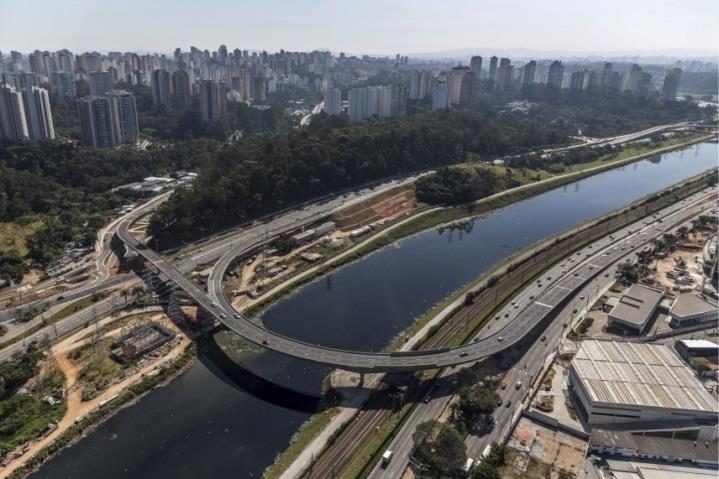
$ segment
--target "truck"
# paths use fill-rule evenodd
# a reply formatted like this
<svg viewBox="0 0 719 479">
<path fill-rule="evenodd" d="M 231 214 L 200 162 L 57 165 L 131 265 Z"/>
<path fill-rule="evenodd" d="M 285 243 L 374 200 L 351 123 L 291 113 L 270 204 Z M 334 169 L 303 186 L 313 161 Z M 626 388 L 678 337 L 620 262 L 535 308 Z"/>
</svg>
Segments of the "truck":
<svg viewBox="0 0 719 479">
<path fill-rule="evenodd" d="M 381 463 L 381 467 L 384 468 L 389 464 L 394 454 L 393 451 L 392 451 L 388 449 L 383 453 Z"/>
<path fill-rule="evenodd" d="M 468 475 L 474 463 L 474 459 L 470 458 L 467 458 L 466 462 L 463 468 L 464 473 Z"/>
</svg>

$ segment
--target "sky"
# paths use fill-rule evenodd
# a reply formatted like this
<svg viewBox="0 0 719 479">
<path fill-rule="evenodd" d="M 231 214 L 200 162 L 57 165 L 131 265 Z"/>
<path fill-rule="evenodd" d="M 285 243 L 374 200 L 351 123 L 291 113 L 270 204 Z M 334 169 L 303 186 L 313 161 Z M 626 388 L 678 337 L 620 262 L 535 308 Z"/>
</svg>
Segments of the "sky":
<svg viewBox="0 0 719 479">
<path fill-rule="evenodd" d="M 93 50 L 109 51 L 171 52 L 178 46 L 185 50 L 192 46 L 214 50 L 223 42 L 230 49 L 303 51 L 321 49 L 358 54 L 408 54 L 473 48 L 492 49 L 528 48 L 539 51 L 620 52 L 703 50 L 716 53 L 719 49 L 719 0 L 335 0 L 61 0 L 0 0 L 0 52 L 66 49 L 77 52 Z"/>
</svg>

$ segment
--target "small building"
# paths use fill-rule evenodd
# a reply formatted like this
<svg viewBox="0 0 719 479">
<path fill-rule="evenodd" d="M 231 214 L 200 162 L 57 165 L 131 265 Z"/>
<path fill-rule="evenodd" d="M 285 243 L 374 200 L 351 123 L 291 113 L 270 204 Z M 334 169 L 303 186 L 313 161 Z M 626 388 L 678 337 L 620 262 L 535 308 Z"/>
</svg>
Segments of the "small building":
<svg viewBox="0 0 719 479">
<path fill-rule="evenodd" d="M 305 252 L 301 254 L 300 253 L 300 258 L 304 260 L 309 263 L 313 263 L 323 258 L 322 254 L 311 252 Z"/>
<path fill-rule="evenodd" d="M 336 223 L 329 221 L 331 222 L 326 222 L 320 225 L 315 228 L 315 238 L 318 238 L 334 232 L 336 229 Z"/>
<path fill-rule="evenodd" d="M 684 339 L 676 342 L 675 344 L 675 348 L 680 355 L 686 360 L 696 357 L 702 357 L 710 359 L 716 362 L 719 358 L 719 345 L 710 341 L 703 339 L 693 340 L 695 339 Z"/>
<path fill-rule="evenodd" d="M 151 351 L 173 339 L 175 335 L 157 323 L 151 321 L 144 324 L 138 325 L 112 343 L 111 348 L 111 356 L 120 363 L 126 364 L 139 357 Z"/>
<path fill-rule="evenodd" d="M 301 246 L 307 244 L 315 238 L 315 229 L 308 229 L 304 231 L 296 234 L 291 237 L 292 240 L 296 245 Z"/>
<path fill-rule="evenodd" d="M 718 460 L 716 440 L 708 441 L 698 441 L 692 438 L 682 437 L 682 433 L 678 431 L 671 435 L 600 429 L 596 428 L 591 431 L 588 449 L 589 453 L 634 459 L 675 462 L 683 462 L 706 467 L 717 467 Z M 661 478 L 668 477 L 663 475 L 640 475 L 641 478 L 652 477 Z M 684 475 L 676 475 L 676 479 L 690 476 Z"/>
<path fill-rule="evenodd" d="M 719 318 L 719 312 L 717 303 L 709 298 L 693 292 L 687 292 L 678 294 L 669 311 L 669 324 L 673 327 L 678 328 L 710 321 L 717 321 Z"/>
<path fill-rule="evenodd" d="M 607 429 L 640 430 L 655 429 L 670 430 L 679 428 L 680 423 L 682 430 L 702 430 L 702 435 L 707 434 L 705 427 L 715 430 L 708 435 L 716 435 L 718 401 L 707 392 L 691 370 L 669 347 L 657 344 L 589 340 L 582 342 L 580 348 L 572 361 L 568 377 L 568 385 L 579 415 L 592 427 L 602 427 Z"/>
<path fill-rule="evenodd" d="M 610 312 L 613 308 L 617 306 L 619 302 L 619 298 L 615 296 L 609 296 L 604 303 L 602 308 L 604 312 Z"/>
<path fill-rule="evenodd" d="M 608 322 L 610 326 L 628 329 L 641 334 L 647 326 L 663 296 L 663 291 L 640 284 L 633 284 L 621 297 L 618 302 L 608 314 Z"/>
</svg>

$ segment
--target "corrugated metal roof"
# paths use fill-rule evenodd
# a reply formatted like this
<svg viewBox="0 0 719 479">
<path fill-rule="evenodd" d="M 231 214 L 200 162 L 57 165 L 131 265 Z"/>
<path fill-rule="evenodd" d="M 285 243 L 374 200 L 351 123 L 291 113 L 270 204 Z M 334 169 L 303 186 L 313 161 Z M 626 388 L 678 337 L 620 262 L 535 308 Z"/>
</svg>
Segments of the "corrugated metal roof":
<svg viewBox="0 0 719 479">
<path fill-rule="evenodd" d="M 583 383 L 592 401 L 602 403 L 713 412 L 717 412 L 717 403 L 691 372 L 670 349 L 663 345 L 602 341 L 584 341 L 572 362 L 572 366 Z"/>
</svg>

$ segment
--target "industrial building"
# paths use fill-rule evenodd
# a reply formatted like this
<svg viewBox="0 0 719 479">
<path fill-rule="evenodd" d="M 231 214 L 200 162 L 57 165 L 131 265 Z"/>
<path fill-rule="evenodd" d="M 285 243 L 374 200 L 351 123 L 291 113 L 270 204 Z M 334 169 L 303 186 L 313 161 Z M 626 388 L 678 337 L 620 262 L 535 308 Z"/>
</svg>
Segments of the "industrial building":
<svg viewBox="0 0 719 479">
<path fill-rule="evenodd" d="M 702 357 L 714 360 L 715 361 L 719 360 L 719 345 L 713 342 L 703 339 L 685 339 L 675 342 L 675 348 L 677 351 L 684 359 L 689 360 L 695 357 Z"/>
<path fill-rule="evenodd" d="M 717 438 L 717 401 L 707 392 L 689 367 L 684 364 L 677 355 L 664 345 L 591 340 L 583 341 L 571 364 L 568 383 L 579 413 L 590 427 L 619 428 L 626 430 L 672 430 L 695 431 L 697 438 Z"/>
<path fill-rule="evenodd" d="M 330 234 L 335 231 L 337 225 L 333 222 L 326 222 L 316 227 L 311 229 L 307 229 L 300 233 L 295 234 L 291 238 L 295 243 L 296 245 L 301 246 L 306 244 L 317 238 L 321 237 L 325 235 Z"/>
<path fill-rule="evenodd" d="M 663 291 L 640 284 L 633 284 L 621 297 L 618 302 L 608 314 L 608 325 L 623 329 L 628 329 L 641 334 L 647 326 L 663 296 Z"/>
<path fill-rule="evenodd" d="M 669 322 L 672 327 L 683 327 L 710 321 L 717 321 L 719 318 L 719 312 L 717 303 L 711 299 L 695 292 L 688 292 L 686 293 L 679 293 L 671 306 L 669 313 L 670 318 Z"/>
</svg>

